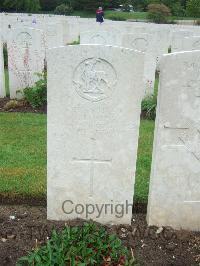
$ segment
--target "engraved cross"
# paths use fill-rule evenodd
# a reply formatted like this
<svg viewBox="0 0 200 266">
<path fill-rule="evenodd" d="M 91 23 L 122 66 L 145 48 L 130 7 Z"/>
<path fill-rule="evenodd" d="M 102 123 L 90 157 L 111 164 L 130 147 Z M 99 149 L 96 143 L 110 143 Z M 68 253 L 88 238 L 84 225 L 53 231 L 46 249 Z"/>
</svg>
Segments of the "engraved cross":
<svg viewBox="0 0 200 266">
<path fill-rule="evenodd" d="M 95 164 L 110 164 L 112 161 L 112 159 L 97 159 L 95 156 L 95 139 L 93 138 L 91 138 L 92 142 L 92 154 L 90 158 L 78 158 L 74 157 L 72 160 L 75 162 L 80 163 L 85 163 L 90 165 L 90 197 L 92 197 L 94 193 L 93 182 L 94 184 L 94 176 Z"/>
<path fill-rule="evenodd" d="M 199 144 L 198 140 L 197 139 L 198 138 L 199 140 L 200 135 L 200 131 L 198 128 L 197 130 L 197 138 L 196 138 L 195 137 L 194 143 L 190 142 L 188 143 L 181 137 L 179 137 L 179 139 L 189 153 L 191 153 L 194 158 L 198 161 L 200 162 L 200 158 L 198 152 L 197 154 L 195 150 L 192 149 L 195 147 L 189 147 L 191 146 L 195 146 L 191 144 L 196 144 L 197 147 Z M 189 127 L 173 127 L 166 125 L 164 125 L 164 127 L 165 129 L 174 130 L 182 131 L 189 130 Z M 191 204 L 195 203 L 196 205 L 196 203 L 200 204 L 200 200 L 184 200 L 184 203 L 193 203 Z"/>
</svg>

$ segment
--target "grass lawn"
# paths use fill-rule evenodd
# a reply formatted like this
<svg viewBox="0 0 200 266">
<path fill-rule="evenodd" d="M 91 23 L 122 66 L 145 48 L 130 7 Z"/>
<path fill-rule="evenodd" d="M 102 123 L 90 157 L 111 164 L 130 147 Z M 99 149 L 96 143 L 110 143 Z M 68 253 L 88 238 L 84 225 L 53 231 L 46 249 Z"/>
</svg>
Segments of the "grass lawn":
<svg viewBox="0 0 200 266">
<path fill-rule="evenodd" d="M 134 198 L 136 202 L 147 202 L 148 198 L 149 185 L 149 181 L 151 166 L 151 161 L 153 145 L 154 129 L 154 121 L 148 120 L 142 120 L 141 123 L 140 130 L 139 145 L 138 150 L 137 169 L 136 174 L 135 193 Z"/>
<path fill-rule="evenodd" d="M 8 197 L 12 198 L 19 197 L 44 197 L 46 190 L 46 115 L 29 114 L 5 113 L 0 113 L 0 197 Z"/>
<path fill-rule="evenodd" d="M 118 12 L 114 11 L 105 11 L 105 18 L 107 19 L 111 18 L 112 20 L 112 16 L 121 17 L 125 19 L 125 20 L 132 19 L 139 19 L 143 20 L 147 19 L 147 14 L 149 13 L 145 12 L 128 12 L 116 11 Z"/>
<path fill-rule="evenodd" d="M 24 198 L 37 198 L 41 199 L 46 197 L 46 115 L 36 114 L 8 113 L 0 113 L 0 197 L 14 199 L 17 197 Z M 148 193 L 149 180 L 151 161 L 151 155 L 153 138 L 154 122 L 152 121 L 143 120 L 141 124 L 140 133 L 138 158 L 137 167 L 137 171 L 135 199 L 140 202 L 146 202 Z"/>
</svg>

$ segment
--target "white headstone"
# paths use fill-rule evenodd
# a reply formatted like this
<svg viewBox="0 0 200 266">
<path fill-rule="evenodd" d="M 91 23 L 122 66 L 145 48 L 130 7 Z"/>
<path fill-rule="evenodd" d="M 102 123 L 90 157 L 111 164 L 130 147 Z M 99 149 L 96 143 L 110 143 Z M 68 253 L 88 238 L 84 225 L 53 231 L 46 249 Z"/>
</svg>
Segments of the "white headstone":
<svg viewBox="0 0 200 266">
<path fill-rule="evenodd" d="M 164 56 L 161 62 L 160 68 L 161 72 L 160 77 L 160 85 L 156 123 L 153 158 L 148 208 L 148 224 L 159 226 L 171 226 L 176 229 L 200 230 L 200 51 L 184 52 Z"/>
<path fill-rule="evenodd" d="M 80 43 L 83 44 L 93 44 L 106 45 L 121 46 L 122 44 L 122 39 L 120 34 L 118 33 L 120 32 L 112 31 L 89 31 L 85 32 L 82 32 L 80 35 Z"/>
<path fill-rule="evenodd" d="M 195 37 L 191 36 L 193 37 L 185 37 L 183 41 L 183 46 L 185 51 L 187 51 L 200 50 L 200 36 L 193 36 Z"/>
<path fill-rule="evenodd" d="M 155 75 L 156 69 L 156 48 L 154 51 L 155 43 L 152 35 L 148 34 L 144 34 L 140 33 L 137 34 L 125 34 L 124 33 L 122 46 L 130 48 L 145 53 L 144 62 L 144 87 L 143 92 L 144 90 L 145 95 L 153 94 L 154 90 Z"/>
<path fill-rule="evenodd" d="M 5 81 L 4 68 L 4 64 L 3 49 L 3 45 L 0 37 L 0 97 L 2 98 L 6 96 L 5 87 Z"/>
<path fill-rule="evenodd" d="M 59 23 L 47 23 L 45 26 L 45 45 L 46 49 L 62 46 L 64 44 L 63 37 L 64 36 L 63 29 L 63 23 L 61 22 L 57 22 Z"/>
<path fill-rule="evenodd" d="M 42 73 L 44 67 L 45 49 L 43 45 L 43 35 L 42 31 L 36 29 L 28 28 L 22 29 L 16 29 L 12 30 L 7 44 L 8 48 L 8 61 L 9 77 L 10 97 L 13 98 L 20 97 L 21 93 L 17 94 L 18 90 L 31 86 L 39 79 L 36 73 Z"/>
<path fill-rule="evenodd" d="M 184 40 L 185 37 L 189 37 L 193 35 L 193 32 L 192 31 L 184 30 L 177 30 L 179 31 L 174 31 L 173 30 L 172 35 L 171 52 L 179 52 L 184 50 L 183 46 Z"/>
<path fill-rule="evenodd" d="M 132 204 L 133 196 L 137 151 L 140 116 L 140 107 L 142 95 L 143 54 L 128 49 L 109 46 L 89 45 L 82 45 L 58 48 L 49 50 L 48 58 L 48 219 L 59 220 L 66 220 L 76 218 L 93 219 L 102 223 L 131 224 L 132 209 L 127 204 Z M 87 204 L 91 204 L 89 208 L 90 215 L 86 213 Z M 109 207 L 105 211 L 105 204 L 109 204 L 110 208 L 113 208 L 113 213 Z M 120 209 L 124 208 L 124 215 L 119 215 Z M 98 208 L 103 208 L 101 214 L 98 213 Z"/>
</svg>

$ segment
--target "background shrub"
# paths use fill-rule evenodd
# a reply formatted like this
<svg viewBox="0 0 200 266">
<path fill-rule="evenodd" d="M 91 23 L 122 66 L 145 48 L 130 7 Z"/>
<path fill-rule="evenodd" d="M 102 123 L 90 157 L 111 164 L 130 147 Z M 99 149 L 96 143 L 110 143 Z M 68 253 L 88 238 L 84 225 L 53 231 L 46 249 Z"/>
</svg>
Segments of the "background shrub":
<svg viewBox="0 0 200 266">
<path fill-rule="evenodd" d="M 58 6 L 57 6 L 54 12 L 55 14 L 60 15 L 69 15 L 73 13 L 73 10 L 72 6 L 71 6 L 67 4 L 62 4 Z"/>
<path fill-rule="evenodd" d="M 166 23 L 168 20 L 168 18 L 171 14 L 171 12 L 169 8 L 163 4 L 151 4 L 149 5 L 148 6 L 148 19 L 156 23 Z"/>
<path fill-rule="evenodd" d="M 200 18 L 200 0 L 188 0 L 187 2 L 187 6 L 186 11 L 187 15 L 192 17 L 199 18 Z"/>
<path fill-rule="evenodd" d="M 114 13 L 112 14 L 108 14 L 106 17 L 106 19 L 109 19 L 115 21 L 126 21 L 126 17 L 122 14 Z"/>
<path fill-rule="evenodd" d="M 45 71 L 43 74 L 37 74 L 40 78 L 41 79 L 37 81 L 33 87 L 28 87 L 23 90 L 23 94 L 26 101 L 34 108 L 38 108 L 46 105 L 47 103 L 47 75 Z"/>
</svg>

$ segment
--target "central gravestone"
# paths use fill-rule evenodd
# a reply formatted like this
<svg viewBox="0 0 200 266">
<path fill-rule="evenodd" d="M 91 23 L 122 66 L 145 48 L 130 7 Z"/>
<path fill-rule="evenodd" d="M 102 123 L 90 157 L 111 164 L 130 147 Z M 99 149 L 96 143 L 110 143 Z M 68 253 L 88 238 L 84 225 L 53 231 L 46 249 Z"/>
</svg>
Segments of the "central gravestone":
<svg viewBox="0 0 200 266">
<path fill-rule="evenodd" d="M 50 49 L 48 56 L 48 219 L 59 220 L 66 220 L 76 218 L 93 219 L 103 223 L 130 224 L 132 213 L 131 205 L 133 200 L 134 183 L 140 115 L 140 106 L 143 93 L 142 88 L 143 54 L 127 49 L 109 46 L 89 45 L 81 45 Z"/>
</svg>

